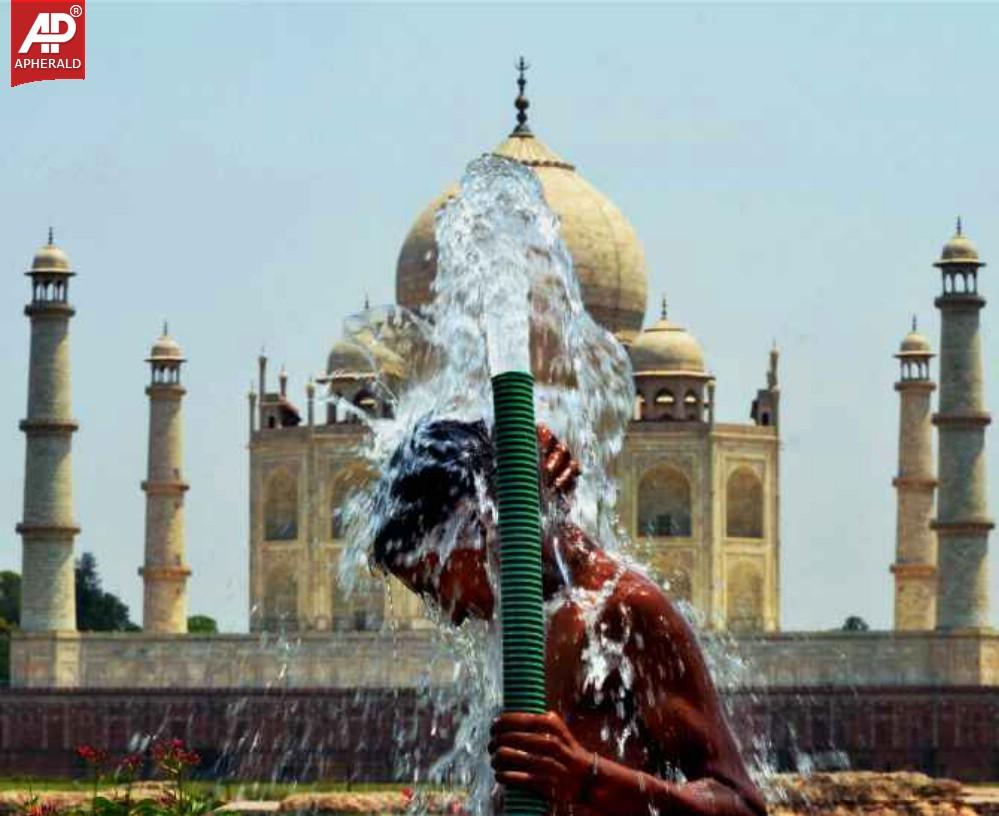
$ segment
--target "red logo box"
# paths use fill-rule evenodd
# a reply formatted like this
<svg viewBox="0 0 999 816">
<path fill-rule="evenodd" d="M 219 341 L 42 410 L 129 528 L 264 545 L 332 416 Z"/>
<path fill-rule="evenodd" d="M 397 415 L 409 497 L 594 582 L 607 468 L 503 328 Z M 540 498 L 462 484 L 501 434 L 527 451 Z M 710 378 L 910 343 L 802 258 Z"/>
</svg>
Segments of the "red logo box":
<svg viewBox="0 0 999 816">
<path fill-rule="evenodd" d="M 69 2 L 34 0 L 11 0 L 11 87 L 34 81 L 61 79 L 85 79 L 85 0 L 73 0 Z"/>
</svg>

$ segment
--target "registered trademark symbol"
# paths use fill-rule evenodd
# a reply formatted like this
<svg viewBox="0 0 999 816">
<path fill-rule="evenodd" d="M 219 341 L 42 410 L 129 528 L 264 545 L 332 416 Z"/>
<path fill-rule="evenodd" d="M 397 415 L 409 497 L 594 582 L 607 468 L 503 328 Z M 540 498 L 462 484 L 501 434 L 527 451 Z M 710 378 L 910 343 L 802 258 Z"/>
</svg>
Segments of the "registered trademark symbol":
<svg viewBox="0 0 999 816">
<path fill-rule="evenodd" d="M 81 17 L 83 13 L 83 8 L 79 5 L 75 4 L 70 7 L 70 14 L 75 18 Z"/>
</svg>

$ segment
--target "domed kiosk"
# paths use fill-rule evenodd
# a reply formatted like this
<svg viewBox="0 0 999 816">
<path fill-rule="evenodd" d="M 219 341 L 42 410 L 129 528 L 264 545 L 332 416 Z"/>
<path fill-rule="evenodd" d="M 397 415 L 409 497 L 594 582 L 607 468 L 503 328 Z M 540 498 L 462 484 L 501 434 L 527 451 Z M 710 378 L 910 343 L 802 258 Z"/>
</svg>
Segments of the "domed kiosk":
<svg viewBox="0 0 999 816">
<path fill-rule="evenodd" d="M 638 404 L 635 417 L 640 420 L 701 422 L 707 419 L 705 412 L 710 406 L 710 398 L 705 395 L 706 386 L 714 381 L 707 369 L 701 345 L 688 330 L 668 319 L 664 299 L 660 320 L 642 332 L 629 348 L 634 373 Z"/>
<path fill-rule="evenodd" d="M 634 229 L 618 208 L 579 174 L 574 165 L 561 157 L 534 135 L 527 124 L 526 110 L 529 104 L 524 94 L 523 64 L 518 82 L 521 91 L 515 103 L 518 110 L 518 123 L 508 138 L 493 150 L 493 154 L 514 160 L 533 169 L 539 178 L 547 203 L 560 217 L 562 237 L 571 255 L 587 309 L 594 319 L 626 344 L 632 342 L 641 330 L 647 299 L 647 269 L 643 250 Z M 458 189 L 453 186 L 432 201 L 420 214 L 406 237 L 398 258 L 396 277 L 396 296 L 398 304 L 410 308 L 418 308 L 430 302 L 432 295 L 431 285 L 436 273 L 435 214 Z"/>
<path fill-rule="evenodd" d="M 959 264 L 976 263 L 980 260 L 977 248 L 963 232 L 962 221 L 958 217 L 955 233 L 945 244 L 942 250 L 940 260 L 936 263 L 937 267 L 947 264 Z"/>
</svg>

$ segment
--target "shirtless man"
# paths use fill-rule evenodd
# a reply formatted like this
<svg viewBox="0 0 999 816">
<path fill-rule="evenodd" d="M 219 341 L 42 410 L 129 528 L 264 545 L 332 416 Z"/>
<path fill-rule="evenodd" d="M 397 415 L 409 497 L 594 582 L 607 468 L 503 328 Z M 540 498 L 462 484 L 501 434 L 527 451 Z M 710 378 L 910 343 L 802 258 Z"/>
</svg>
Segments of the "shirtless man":
<svg viewBox="0 0 999 816">
<path fill-rule="evenodd" d="M 579 469 L 564 446 L 543 426 L 538 428 L 543 497 L 555 511 L 543 544 L 543 591 L 550 610 L 546 647 L 548 714 L 502 713 L 494 723 L 489 748 L 498 783 L 533 789 L 552 803 L 551 813 L 596 816 L 648 814 L 696 814 L 700 816 L 761 816 L 767 807 L 747 773 L 691 628 L 656 584 L 603 550 L 560 512 L 571 495 Z M 374 543 L 374 560 L 416 592 L 434 601 L 457 626 L 468 616 L 491 619 L 495 605 L 488 560 L 497 558 L 497 525 L 478 511 L 480 493 L 491 490 L 493 446 L 483 422 L 423 421 L 395 453 L 375 496 L 377 509 L 388 516 Z M 608 647 L 613 666 L 598 689 L 587 681 L 587 649 Z M 588 625 L 584 617 L 598 596 L 602 597 L 596 621 Z M 444 535 L 451 543 L 442 559 L 439 543 Z"/>
</svg>

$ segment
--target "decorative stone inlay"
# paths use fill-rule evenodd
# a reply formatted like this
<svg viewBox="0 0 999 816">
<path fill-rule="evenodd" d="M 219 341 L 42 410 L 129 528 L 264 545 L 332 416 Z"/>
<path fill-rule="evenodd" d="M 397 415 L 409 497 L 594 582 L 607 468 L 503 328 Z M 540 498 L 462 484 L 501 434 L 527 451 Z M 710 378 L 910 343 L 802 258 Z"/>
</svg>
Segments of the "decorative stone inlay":
<svg viewBox="0 0 999 816">
<path fill-rule="evenodd" d="M 984 297 L 975 293 L 950 293 L 936 297 L 934 301 L 935 306 L 940 309 L 955 310 L 977 310 L 983 308 L 986 302 Z"/>
<path fill-rule="evenodd" d="M 996 524 L 990 519 L 981 518 L 979 519 L 966 519 L 955 521 L 947 521 L 933 520 L 930 525 L 940 536 L 957 536 L 971 534 L 982 534 L 987 533 L 993 529 Z"/>
<path fill-rule="evenodd" d="M 34 417 L 24 419 L 19 422 L 19 429 L 26 433 L 33 433 L 37 434 L 48 433 L 54 433 L 59 434 L 68 433 L 72 433 L 78 430 L 79 426 L 77 420 L 51 417 Z"/>
<path fill-rule="evenodd" d="M 140 484 L 142 490 L 151 495 L 171 495 L 182 494 L 190 489 L 190 484 L 182 480 L 156 481 L 143 480 Z"/>
<path fill-rule="evenodd" d="M 29 304 L 24 307 L 24 314 L 30 318 L 39 319 L 56 319 L 61 320 L 70 318 L 75 315 L 75 308 L 65 302 L 53 301 L 39 302 Z"/>
<path fill-rule="evenodd" d="M 933 415 L 932 420 L 933 424 L 939 427 L 958 428 L 976 429 L 988 426 L 991 422 L 991 414 L 988 412 L 974 412 L 976 413 L 956 414 L 943 414 L 937 413 Z"/>
<path fill-rule="evenodd" d="M 138 575 L 152 579 L 167 580 L 185 580 L 191 573 L 191 568 L 185 565 L 179 566 L 143 566 L 138 568 Z"/>
<path fill-rule="evenodd" d="M 936 565 L 915 563 L 908 564 L 904 563 L 895 563 L 890 566 L 891 573 L 911 578 L 923 578 L 930 579 L 936 577 L 937 572 Z"/>
<path fill-rule="evenodd" d="M 22 536 L 31 537 L 58 536 L 74 536 L 80 533 L 81 528 L 76 525 L 44 524 L 37 524 L 17 523 L 15 531 Z"/>
</svg>

